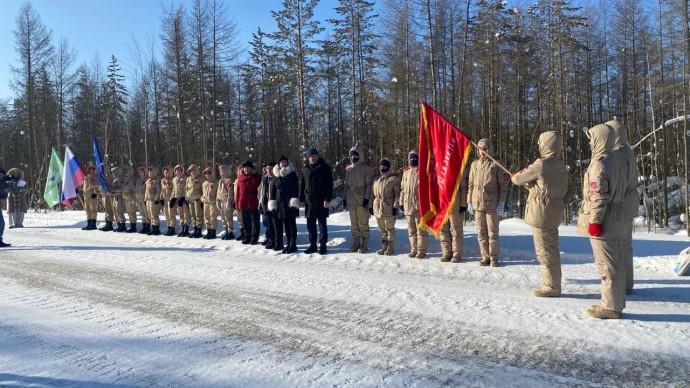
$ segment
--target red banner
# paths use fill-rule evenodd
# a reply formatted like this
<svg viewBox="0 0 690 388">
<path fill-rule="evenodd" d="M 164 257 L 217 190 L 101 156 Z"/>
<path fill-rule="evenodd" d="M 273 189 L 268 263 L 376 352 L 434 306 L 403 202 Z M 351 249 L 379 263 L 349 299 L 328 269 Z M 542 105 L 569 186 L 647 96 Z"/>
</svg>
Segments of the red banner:
<svg viewBox="0 0 690 388">
<path fill-rule="evenodd" d="M 422 101 L 420 119 L 419 158 L 419 205 L 421 218 L 419 227 L 423 228 L 438 237 L 442 227 L 447 221 L 449 215 L 448 211 L 453 208 L 456 198 L 459 198 L 459 190 L 466 165 L 472 148 L 470 139 L 462 132 L 426 103 Z"/>
</svg>

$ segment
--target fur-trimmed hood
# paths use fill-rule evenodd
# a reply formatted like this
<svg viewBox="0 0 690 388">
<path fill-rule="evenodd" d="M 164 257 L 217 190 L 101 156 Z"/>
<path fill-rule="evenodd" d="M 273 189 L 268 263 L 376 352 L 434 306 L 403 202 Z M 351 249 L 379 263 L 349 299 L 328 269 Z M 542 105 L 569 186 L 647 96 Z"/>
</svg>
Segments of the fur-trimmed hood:
<svg viewBox="0 0 690 388">
<path fill-rule="evenodd" d="M 291 161 L 288 160 L 288 165 L 284 168 L 280 168 L 280 164 L 276 164 L 273 168 L 273 172 L 274 176 L 279 177 L 286 177 L 291 173 L 295 171 L 294 165 L 293 165 Z"/>
</svg>

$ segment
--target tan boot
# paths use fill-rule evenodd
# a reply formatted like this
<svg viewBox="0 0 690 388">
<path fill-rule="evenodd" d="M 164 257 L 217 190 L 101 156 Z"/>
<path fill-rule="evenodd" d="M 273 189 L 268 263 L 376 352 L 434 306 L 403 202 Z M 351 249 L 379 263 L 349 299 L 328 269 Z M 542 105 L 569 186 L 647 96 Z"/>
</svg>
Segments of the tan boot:
<svg viewBox="0 0 690 388">
<path fill-rule="evenodd" d="M 462 258 L 458 256 L 454 257 L 453 257 L 451 261 L 453 263 L 460 263 L 462 260 Z"/>
<path fill-rule="evenodd" d="M 426 252 L 424 251 L 419 251 L 416 256 L 417 259 L 422 259 L 426 257 Z"/>
<path fill-rule="evenodd" d="M 498 260 L 490 260 L 490 266 L 493 267 L 498 267 L 499 265 L 499 264 Z"/>
<path fill-rule="evenodd" d="M 351 253 L 358 252 L 361 246 L 360 243 L 360 237 L 355 237 L 354 240 L 354 244 L 350 247 L 349 252 Z"/>
<path fill-rule="evenodd" d="M 362 242 L 358 250 L 359 253 L 364 253 L 368 252 L 368 239 L 369 238 L 365 237 L 363 239 L 362 237 Z"/>
<path fill-rule="evenodd" d="M 489 266 L 490 262 L 491 261 L 487 258 L 483 258 L 479 263 L 480 266 Z"/>
<path fill-rule="evenodd" d="M 394 254 L 394 241 L 388 241 L 386 249 L 384 252 L 384 255 L 389 256 L 395 255 Z"/>
<path fill-rule="evenodd" d="M 412 250 L 408 256 L 410 258 L 415 258 L 417 255 L 417 251 L 413 250 L 413 252 Z"/>
<path fill-rule="evenodd" d="M 439 260 L 442 262 L 450 262 L 452 257 L 449 255 L 443 255 L 441 259 Z"/>
<path fill-rule="evenodd" d="M 376 252 L 378 253 L 376 254 L 383 255 L 386 251 L 388 242 L 386 240 L 382 240 L 382 248 Z"/>
<path fill-rule="evenodd" d="M 591 317 L 599 319 L 620 319 L 622 313 L 619 311 L 605 309 L 599 306 L 592 306 L 596 309 L 588 309 L 587 314 Z"/>
<path fill-rule="evenodd" d="M 560 297 L 561 293 L 560 290 L 551 289 L 551 288 L 544 286 L 543 286 L 539 288 L 535 290 L 534 289 L 533 295 L 537 297 Z"/>
</svg>

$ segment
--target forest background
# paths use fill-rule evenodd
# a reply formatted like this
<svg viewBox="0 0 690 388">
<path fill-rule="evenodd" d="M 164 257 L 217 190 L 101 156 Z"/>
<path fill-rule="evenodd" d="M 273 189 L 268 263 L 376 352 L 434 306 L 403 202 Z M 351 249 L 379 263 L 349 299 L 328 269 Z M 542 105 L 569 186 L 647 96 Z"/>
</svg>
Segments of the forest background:
<svg viewBox="0 0 690 388">
<path fill-rule="evenodd" d="M 485 136 L 493 141 L 496 155 L 512 170 L 522 169 L 539 156 L 536 141 L 541 132 L 554 129 L 564 137 L 562 157 L 578 185 L 589 162 L 588 140 L 583 130 L 616 117 L 624 122 L 637 157 L 643 195 L 642 213 L 648 230 L 684 221 L 688 175 L 687 120 L 672 120 L 687 115 L 689 102 L 690 14 L 688 0 L 524 1 L 438 0 L 339 0 L 331 19 L 318 20 L 313 12 L 319 0 L 283 0 L 271 14 L 276 26 L 270 31 L 255 30 L 250 42 L 241 42 L 230 5 L 222 0 L 192 0 L 190 5 L 162 4 L 157 38 L 132 37 L 125 71 L 116 56 L 80 63 L 67 38 L 56 39 L 29 1 L 22 6 L 12 27 L 17 58 L 11 68 L 13 97 L 0 100 L 0 166 L 24 168 L 31 186 L 30 205 L 45 208 L 42 196 L 51 148 L 68 143 L 84 164 L 92 163 L 91 139 L 97 136 L 109 165 L 237 164 L 249 158 L 258 163 L 276 159 L 280 153 L 301 162 L 305 149 L 314 146 L 333 168 L 336 178 L 343 178 L 349 149 L 356 144 L 373 164 L 387 156 L 398 170 L 406 165 L 408 150 L 417 149 L 420 101 L 426 101 L 476 141 Z M 512 188 L 508 203 L 509 215 L 522 215 L 526 191 Z M 578 208 L 575 198 L 570 215 Z"/>
</svg>

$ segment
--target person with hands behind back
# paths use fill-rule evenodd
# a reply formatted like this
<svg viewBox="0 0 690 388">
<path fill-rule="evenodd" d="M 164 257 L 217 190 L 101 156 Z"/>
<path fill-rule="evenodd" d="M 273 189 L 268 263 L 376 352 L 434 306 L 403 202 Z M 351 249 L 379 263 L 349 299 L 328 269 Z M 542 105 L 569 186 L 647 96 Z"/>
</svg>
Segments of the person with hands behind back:
<svg viewBox="0 0 690 388">
<path fill-rule="evenodd" d="M 384 158 L 379 161 L 379 169 L 381 173 L 373 183 L 372 193 L 374 198 L 371 211 L 376 218 L 381 237 L 382 247 L 377 253 L 380 255 L 385 255 L 389 256 L 394 254 L 394 246 L 396 234 L 395 225 L 398 212 L 401 187 L 401 178 L 392 171 L 390 159 Z"/>
</svg>

